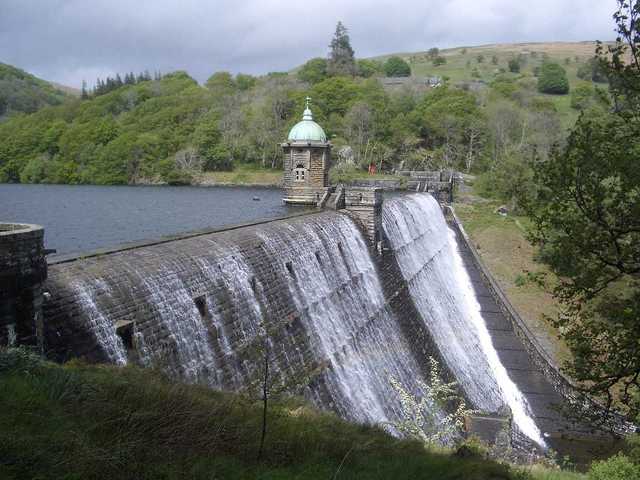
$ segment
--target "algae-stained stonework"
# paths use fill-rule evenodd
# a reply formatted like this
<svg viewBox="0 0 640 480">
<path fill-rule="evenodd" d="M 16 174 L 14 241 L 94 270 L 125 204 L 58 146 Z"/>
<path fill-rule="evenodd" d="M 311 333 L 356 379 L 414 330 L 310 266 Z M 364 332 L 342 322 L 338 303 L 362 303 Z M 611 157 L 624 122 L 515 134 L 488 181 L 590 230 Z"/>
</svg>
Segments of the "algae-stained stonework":
<svg viewBox="0 0 640 480">
<path fill-rule="evenodd" d="M 292 204 L 317 205 L 329 189 L 329 174 L 331 145 L 328 141 L 322 127 L 314 121 L 309 105 L 309 98 L 307 98 L 307 104 L 303 114 L 303 119 L 292 128 L 289 134 L 287 142 L 281 145 L 284 151 L 284 182 L 285 193 L 284 202 Z"/>
</svg>

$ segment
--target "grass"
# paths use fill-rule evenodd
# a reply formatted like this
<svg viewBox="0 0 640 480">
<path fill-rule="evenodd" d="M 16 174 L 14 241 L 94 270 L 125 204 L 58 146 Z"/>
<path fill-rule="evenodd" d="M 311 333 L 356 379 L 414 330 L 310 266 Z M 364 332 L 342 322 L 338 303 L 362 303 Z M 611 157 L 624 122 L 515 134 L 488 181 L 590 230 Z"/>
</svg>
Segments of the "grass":
<svg viewBox="0 0 640 480">
<path fill-rule="evenodd" d="M 396 175 L 382 174 L 383 173 L 369 174 L 367 171 L 359 169 L 340 170 L 334 169 L 330 169 L 330 184 L 336 184 L 341 183 L 348 184 L 358 180 L 399 180 L 402 182 L 406 182 L 406 177 Z"/>
<path fill-rule="evenodd" d="M 231 171 L 205 172 L 194 179 L 193 184 L 206 186 L 211 185 L 248 185 L 271 186 L 280 186 L 283 174 L 281 169 L 262 168 L 255 165 L 240 165 Z"/>
<path fill-rule="evenodd" d="M 425 52 L 401 53 L 400 56 L 410 63 L 413 76 L 421 77 L 430 76 L 448 77 L 453 84 L 462 82 L 479 81 L 488 85 L 501 70 L 508 72 L 508 61 L 520 55 L 525 59 L 519 75 L 511 74 L 514 78 L 520 75 L 533 77 L 535 67 L 541 66 L 545 58 L 558 63 L 566 70 L 571 89 L 584 82 L 577 77 L 578 67 L 594 56 L 597 43 L 590 41 L 584 42 L 558 42 L 501 44 L 443 49 L 439 54 L 448 60 L 445 65 L 435 66 Z M 578 112 L 570 107 L 570 95 L 543 95 L 554 103 L 559 115 L 563 128 L 569 128 L 574 124 L 578 116 Z M 485 57 L 482 63 L 478 62 L 478 55 Z M 497 59 L 497 64 L 491 63 L 494 55 Z M 385 60 L 389 55 L 375 58 Z M 473 76 L 475 70 L 478 76 Z"/>
<path fill-rule="evenodd" d="M 514 215 L 501 216 L 495 212 L 501 204 L 496 201 L 488 200 L 473 194 L 463 194 L 456 199 L 455 209 L 473 243 L 477 248 L 484 262 L 492 273 L 511 302 L 546 350 L 560 364 L 568 359 L 570 354 L 567 347 L 558 337 L 558 332 L 544 316 L 553 317 L 558 313 L 558 304 L 549 291 L 557 280 L 545 265 L 534 261 L 535 248 L 526 240 L 526 230 L 529 220 L 525 217 Z M 538 280 L 544 280 L 544 287 Z"/>
<path fill-rule="evenodd" d="M 0 354 L 0 479 L 15 479 L 193 479 L 430 479 L 575 480 L 583 477 L 575 474 L 534 468 L 529 472 L 477 457 L 459 458 L 448 452 L 428 450 L 417 442 L 394 439 L 375 427 L 350 424 L 329 413 L 318 412 L 295 399 L 273 403 L 269 413 L 267 440 L 262 462 L 255 458 L 260 436 L 261 408 L 259 404 L 241 396 L 170 381 L 152 370 L 126 367 L 87 365 L 76 361 L 62 366 L 42 361 L 24 350 L 3 348 Z"/>
</svg>

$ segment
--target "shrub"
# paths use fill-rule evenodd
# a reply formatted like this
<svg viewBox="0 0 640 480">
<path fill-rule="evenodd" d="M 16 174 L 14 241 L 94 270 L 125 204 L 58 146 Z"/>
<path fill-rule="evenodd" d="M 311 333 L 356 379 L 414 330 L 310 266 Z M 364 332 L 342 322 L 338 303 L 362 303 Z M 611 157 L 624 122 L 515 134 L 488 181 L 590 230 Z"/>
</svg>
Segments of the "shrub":
<svg viewBox="0 0 640 480">
<path fill-rule="evenodd" d="M 384 67 L 384 71 L 386 76 L 391 77 L 406 77 L 411 75 L 411 69 L 409 65 L 406 61 L 401 58 L 397 56 L 392 56 L 385 62 Z"/>
<path fill-rule="evenodd" d="M 640 480 L 640 466 L 632 463 L 628 457 L 620 453 L 606 460 L 594 462 L 592 465 L 588 475 L 589 480 Z"/>
<path fill-rule="evenodd" d="M 515 73 L 519 73 L 520 71 L 520 63 L 519 59 L 515 58 L 513 58 L 508 61 L 508 67 L 510 72 Z"/>
<path fill-rule="evenodd" d="M 447 62 L 446 58 L 442 56 L 438 56 L 432 62 L 434 66 L 438 66 L 446 64 Z"/>
<path fill-rule="evenodd" d="M 581 110 L 589 106 L 592 100 L 594 93 L 594 91 L 591 85 L 581 85 L 572 90 L 571 95 L 571 107 L 575 109 Z"/>
<path fill-rule="evenodd" d="M 556 63 L 546 62 L 541 67 L 538 79 L 538 89 L 541 93 L 556 94 L 567 94 L 569 91 L 569 83 L 566 74 L 566 72 L 562 66 Z"/>
</svg>

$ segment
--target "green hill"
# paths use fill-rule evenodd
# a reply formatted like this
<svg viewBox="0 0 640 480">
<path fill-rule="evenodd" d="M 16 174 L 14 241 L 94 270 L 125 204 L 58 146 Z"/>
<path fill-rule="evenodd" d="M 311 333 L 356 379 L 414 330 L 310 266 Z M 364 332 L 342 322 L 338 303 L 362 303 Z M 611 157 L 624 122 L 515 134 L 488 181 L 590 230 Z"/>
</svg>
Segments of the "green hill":
<svg viewBox="0 0 640 480">
<path fill-rule="evenodd" d="M 595 46 L 593 42 L 570 44 L 520 44 L 458 48 L 434 52 L 401 54 L 411 65 L 412 76 L 393 80 L 391 88 L 382 76 L 382 58 L 358 61 L 357 76 L 330 76 L 324 60 L 318 58 L 291 72 L 256 77 L 217 71 L 202 87 L 184 72 L 108 85 L 85 100 L 71 97 L 62 104 L 48 106 L 28 115 L 15 115 L 0 124 L 0 182 L 121 184 L 158 183 L 183 184 L 187 183 L 210 184 L 222 182 L 275 183 L 282 158 L 279 144 L 300 118 L 306 95 L 312 96 L 312 112 L 334 145 L 336 171 L 333 178 L 348 178 L 365 173 L 369 164 L 376 163 L 380 173 L 389 173 L 398 168 L 430 169 L 449 168 L 475 173 L 519 168 L 521 178 L 528 177 L 528 162 L 548 157 L 584 109 L 607 107 L 606 84 L 597 85 L 588 75 Z M 553 94 L 540 92 L 538 78 L 553 61 L 552 71 L 561 74 L 564 91 Z M 442 79 L 441 88 L 427 88 L 423 78 L 436 75 Z M 29 82 L 42 82 L 31 76 Z"/>
<path fill-rule="evenodd" d="M 267 431 L 262 458 L 257 459 L 262 427 L 262 403 L 240 395 L 217 392 L 204 387 L 187 385 L 165 379 L 158 372 L 131 367 L 93 366 L 75 362 L 62 366 L 45 362 L 22 350 L 0 350 L 0 477 L 7 480 L 28 478 L 47 479 L 248 479 L 373 479 L 558 480 L 581 479 L 581 475 L 538 469 L 531 473 L 487 460 L 468 450 L 464 456 L 441 450 L 433 451 L 416 442 L 396 440 L 376 427 L 348 424 L 332 414 L 319 412 L 298 400 L 274 401 L 268 411 Z"/>
<path fill-rule="evenodd" d="M 16 112 L 23 113 L 32 113 L 45 106 L 52 105 L 58 105 L 67 97 L 67 93 L 49 83 L 34 76 L 22 70 L 7 64 L 0 63 L 0 120 L 4 117 Z"/>
</svg>

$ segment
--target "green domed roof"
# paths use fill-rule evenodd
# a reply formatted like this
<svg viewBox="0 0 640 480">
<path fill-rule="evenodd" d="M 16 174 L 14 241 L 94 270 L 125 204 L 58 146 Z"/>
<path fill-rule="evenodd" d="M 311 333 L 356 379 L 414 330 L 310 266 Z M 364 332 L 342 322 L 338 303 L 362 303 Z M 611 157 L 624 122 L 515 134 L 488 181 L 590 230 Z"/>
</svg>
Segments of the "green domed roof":
<svg viewBox="0 0 640 480">
<path fill-rule="evenodd" d="M 304 111 L 303 116 L 303 120 L 297 123 L 290 131 L 288 137 L 288 141 L 303 141 L 322 142 L 326 142 L 326 136 L 321 126 L 313 120 L 312 113 L 307 104 L 307 107 Z"/>
</svg>

